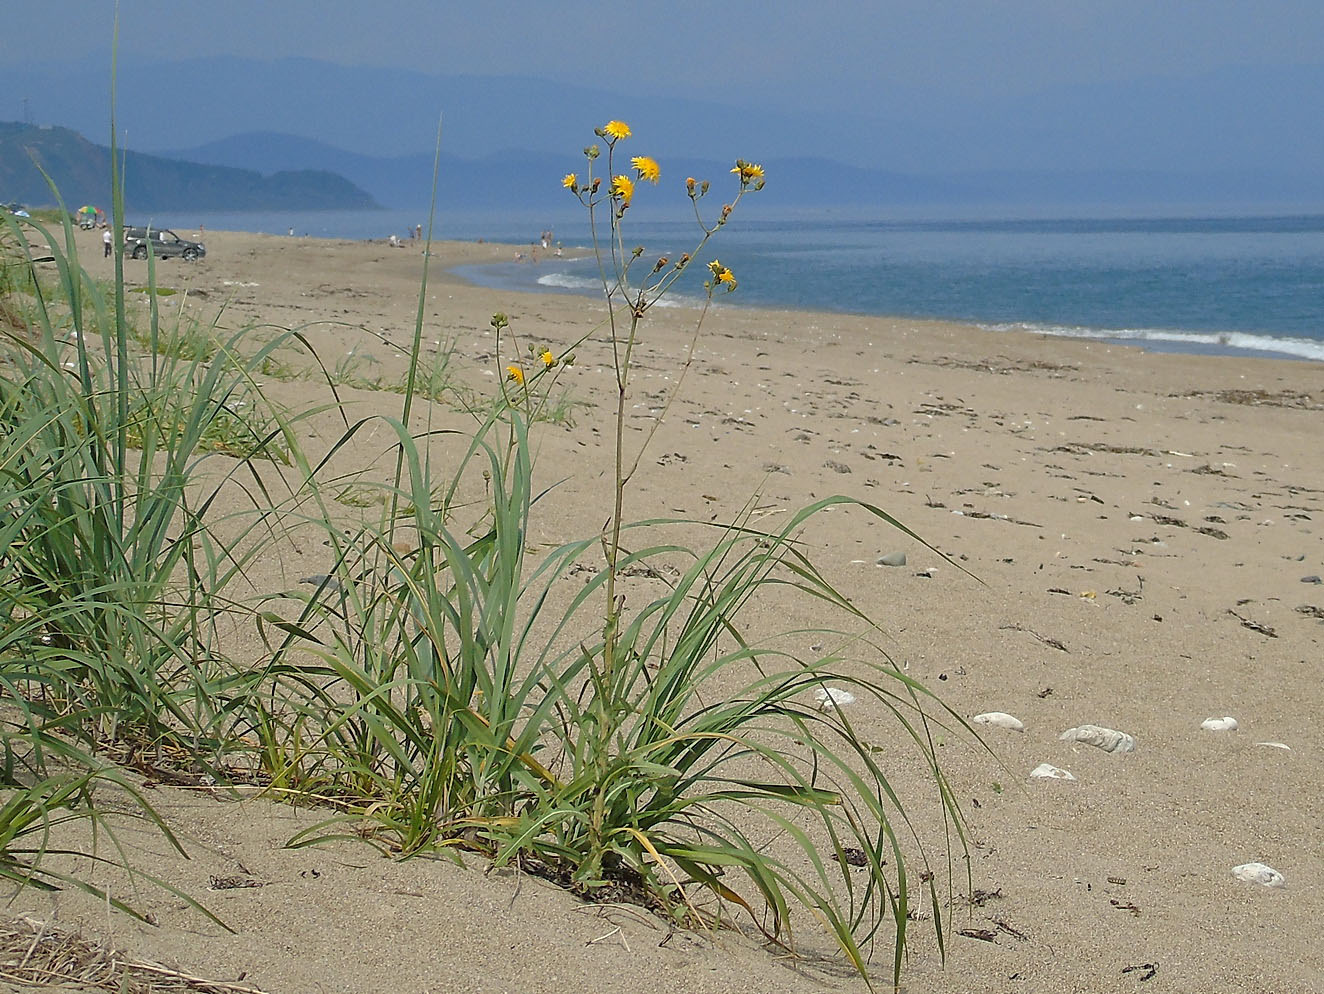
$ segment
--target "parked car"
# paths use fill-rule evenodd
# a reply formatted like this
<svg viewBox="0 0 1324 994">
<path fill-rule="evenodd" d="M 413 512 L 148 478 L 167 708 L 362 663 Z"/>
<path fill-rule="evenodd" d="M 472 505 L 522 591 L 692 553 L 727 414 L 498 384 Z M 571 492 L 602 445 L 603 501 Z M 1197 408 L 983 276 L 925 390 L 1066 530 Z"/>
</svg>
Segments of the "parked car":
<svg viewBox="0 0 1324 994">
<path fill-rule="evenodd" d="M 180 257 L 187 261 L 194 261 L 206 255 L 206 249 L 203 243 L 186 240 L 181 238 L 171 230 L 146 227 L 126 227 L 125 232 L 126 251 L 135 259 L 147 259 L 150 244 L 152 252 L 157 259 Z"/>
</svg>

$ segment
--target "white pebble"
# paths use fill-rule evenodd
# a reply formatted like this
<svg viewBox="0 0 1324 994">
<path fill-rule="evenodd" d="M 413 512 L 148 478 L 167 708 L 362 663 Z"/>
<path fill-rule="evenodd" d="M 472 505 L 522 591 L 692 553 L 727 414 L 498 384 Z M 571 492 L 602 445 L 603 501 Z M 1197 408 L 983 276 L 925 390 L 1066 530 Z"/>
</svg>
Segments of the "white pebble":
<svg viewBox="0 0 1324 994">
<path fill-rule="evenodd" d="M 1012 715 L 1002 712 L 988 712 L 974 716 L 972 721 L 978 724 L 984 724 L 1008 729 L 1024 733 L 1025 727 L 1022 721 Z"/>
<path fill-rule="evenodd" d="M 1057 779 L 1071 781 L 1077 781 L 1073 774 L 1066 770 L 1058 768 L 1047 763 L 1042 763 L 1029 773 L 1031 778 L 1048 779 Z"/>
<path fill-rule="evenodd" d="M 1135 751 L 1135 740 L 1131 735 L 1112 729 L 1089 724 L 1068 729 L 1059 736 L 1060 740 L 1068 740 L 1094 746 L 1110 753 L 1123 753 Z"/>
<path fill-rule="evenodd" d="M 1256 883 L 1268 887 L 1281 887 L 1285 885 L 1285 879 L 1279 871 L 1265 864 L 1258 862 L 1253 862 L 1237 866 L 1232 869 L 1232 874 L 1239 879 L 1248 882 Z"/>
<path fill-rule="evenodd" d="M 841 688 L 820 687 L 815 690 L 815 697 L 822 709 L 827 710 L 853 704 L 857 698 L 851 693 Z"/>
<path fill-rule="evenodd" d="M 1233 731 L 1237 730 L 1239 726 L 1237 721 L 1234 717 L 1228 716 L 1222 717 L 1211 717 L 1202 722 L 1200 727 L 1204 730 L 1211 731 Z"/>
</svg>

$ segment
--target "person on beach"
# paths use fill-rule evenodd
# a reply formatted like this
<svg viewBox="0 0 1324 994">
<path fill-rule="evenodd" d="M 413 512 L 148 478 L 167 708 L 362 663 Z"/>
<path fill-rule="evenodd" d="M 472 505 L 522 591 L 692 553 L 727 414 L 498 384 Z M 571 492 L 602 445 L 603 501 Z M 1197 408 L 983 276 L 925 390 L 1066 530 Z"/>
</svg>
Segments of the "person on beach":
<svg viewBox="0 0 1324 994">
<path fill-rule="evenodd" d="M 103 258 L 109 258 L 112 253 L 112 234 L 108 227 L 103 230 L 102 242 L 103 240 Z"/>
</svg>

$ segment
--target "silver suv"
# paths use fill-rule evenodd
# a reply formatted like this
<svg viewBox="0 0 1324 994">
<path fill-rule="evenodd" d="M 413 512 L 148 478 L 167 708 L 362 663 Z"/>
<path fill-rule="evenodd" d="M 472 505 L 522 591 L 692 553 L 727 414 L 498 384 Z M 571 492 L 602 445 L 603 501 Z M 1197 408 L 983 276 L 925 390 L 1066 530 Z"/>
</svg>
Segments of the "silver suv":
<svg viewBox="0 0 1324 994">
<path fill-rule="evenodd" d="M 205 246 L 201 243 L 182 239 L 171 230 L 146 227 L 126 227 L 125 232 L 126 251 L 135 259 L 146 259 L 148 255 L 149 245 L 154 256 L 159 259 L 174 257 L 180 257 L 186 261 L 194 261 L 206 255 Z"/>
</svg>

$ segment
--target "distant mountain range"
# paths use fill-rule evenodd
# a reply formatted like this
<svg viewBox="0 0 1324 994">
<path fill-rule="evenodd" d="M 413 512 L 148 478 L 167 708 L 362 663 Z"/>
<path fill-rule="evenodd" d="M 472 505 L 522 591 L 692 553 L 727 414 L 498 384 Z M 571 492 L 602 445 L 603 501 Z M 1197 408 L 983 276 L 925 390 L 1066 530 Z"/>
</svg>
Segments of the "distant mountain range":
<svg viewBox="0 0 1324 994">
<path fill-rule="evenodd" d="M 235 210 L 369 208 L 378 206 L 372 196 L 348 180 L 325 169 L 306 168 L 274 171 L 269 176 L 250 168 L 175 159 L 129 151 L 122 156 L 126 210 L 140 213 L 169 210 Z M 0 200 L 35 205 L 53 205 L 55 199 L 42 172 L 48 175 L 70 209 L 89 202 L 108 210 L 111 202 L 111 151 L 66 128 L 33 126 L 11 122 L 0 122 Z"/>
<path fill-rule="evenodd" d="M 1227 169 L 1188 173 L 1152 169 L 990 170 L 943 173 L 915 173 L 851 166 L 827 158 L 800 156 L 763 159 L 770 181 L 759 197 L 760 204 L 777 207 L 979 205 L 1324 202 L 1324 190 L 1312 180 L 1281 169 L 1273 172 Z M 363 155 L 307 138 L 268 132 L 250 132 L 167 153 L 170 157 L 227 166 L 279 170 L 330 169 L 370 192 L 381 203 L 395 207 L 419 207 L 430 202 L 435 167 L 439 207 L 552 207 L 570 202 L 559 181 L 566 172 L 584 170 L 583 156 L 510 150 L 473 159 L 430 153 L 394 156 Z M 665 188 L 649 196 L 650 203 L 683 208 L 687 203 L 679 179 L 690 176 L 712 179 L 719 190 L 733 162 L 694 158 L 663 159 Z"/>
<path fill-rule="evenodd" d="M 614 116 L 628 120 L 636 131 L 627 150 L 662 160 L 664 186 L 684 204 L 675 177 L 720 175 L 738 154 L 765 164 L 770 181 L 759 202 L 777 206 L 862 205 L 1265 205 L 1324 206 L 1324 65 L 1229 69 L 1191 78 L 1146 78 L 1056 89 L 1013 101 L 941 104 L 924 93 L 852 93 L 837 106 L 813 113 L 749 93 L 720 93 L 710 101 L 675 98 L 663 86 L 628 93 L 591 77 L 563 81 L 520 76 L 451 76 L 382 67 L 342 66 L 299 57 L 268 61 L 220 57 L 174 62 L 124 58 L 117 73 L 117 125 L 126 147 L 265 175 L 252 192 L 267 205 L 274 173 L 330 170 L 388 207 L 425 208 L 431 196 L 435 139 L 440 122 L 442 156 L 437 174 L 439 206 L 540 206 L 565 204 L 560 176 L 584 168 L 579 149 L 593 141 L 592 127 Z M 0 65 L 0 115 L 6 98 L 40 122 L 72 128 L 104 143 L 108 136 L 110 67 L 90 58 L 74 65 Z"/>
</svg>

